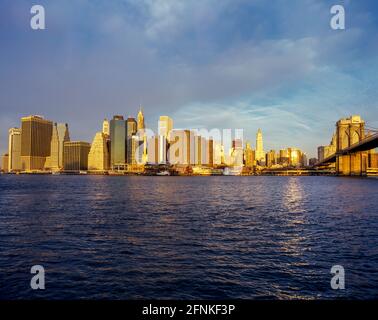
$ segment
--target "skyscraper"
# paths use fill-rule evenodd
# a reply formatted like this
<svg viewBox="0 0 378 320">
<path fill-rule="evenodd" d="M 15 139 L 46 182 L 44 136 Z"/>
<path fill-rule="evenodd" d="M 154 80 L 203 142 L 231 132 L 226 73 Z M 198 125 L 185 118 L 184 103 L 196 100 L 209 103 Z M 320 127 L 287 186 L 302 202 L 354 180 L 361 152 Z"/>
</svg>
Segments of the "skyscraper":
<svg viewBox="0 0 378 320">
<path fill-rule="evenodd" d="M 263 138 L 261 129 L 258 129 L 258 131 L 256 137 L 256 150 L 255 155 L 256 161 L 258 161 L 260 165 L 261 164 L 265 162 L 265 154 L 263 146 Z"/>
<path fill-rule="evenodd" d="M 267 167 L 271 167 L 276 164 L 276 154 L 275 150 L 270 150 L 266 155 L 266 165 Z"/>
<path fill-rule="evenodd" d="M 109 122 L 106 118 L 103 120 L 102 133 L 105 134 L 106 136 L 110 136 L 110 126 Z"/>
<path fill-rule="evenodd" d="M 51 149 L 51 143 L 53 123 L 39 116 L 32 116 L 34 115 L 21 118 L 21 162 L 22 170 L 28 171 L 37 170 L 43 170 L 45 165 L 46 159 L 50 155 Z"/>
<path fill-rule="evenodd" d="M 21 129 L 15 128 L 11 128 L 9 131 L 9 135 L 8 156 L 9 154 L 8 161 L 8 168 L 9 172 L 19 171 L 22 169 L 21 162 Z"/>
<path fill-rule="evenodd" d="M 109 170 L 110 162 L 110 157 L 108 147 L 107 139 L 107 135 L 103 132 L 97 132 L 92 143 L 90 151 L 88 155 L 88 170 L 95 171 L 104 171 Z"/>
<path fill-rule="evenodd" d="M 159 160 L 158 157 L 158 138 L 157 136 L 153 136 L 148 138 L 147 145 L 148 150 L 147 151 L 147 163 L 152 164 L 157 164 Z"/>
<path fill-rule="evenodd" d="M 168 152 L 169 156 L 169 164 L 187 165 L 191 164 L 191 150 L 193 147 L 192 134 L 190 130 L 171 130 L 169 139 L 170 143 L 170 147 Z"/>
<path fill-rule="evenodd" d="M 50 156 L 46 158 L 45 169 L 50 169 L 53 171 L 58 171 L 63 169 L 63 154 L 64 142 L 70 141 L 69 133 L 68 128 L 68 124 L 62 123 L 54 123 L 52 131 L 51 145 L 51 149 Z"/>
<path fill-rule="evenodd" d="M 112 117 L 114 118 L 110 122 L 110 128 L 111 150 L 111 168 L 113 169 L 116 167 L 125 166 L 126 162 L 126 123 L 124 120 L 123 116 L 117 116 Z"/>
<path fill-rule="evenodd" d="M 128 164 L 132 164 L 133 152 L 133 136 L 137 133 L 138 125 L 137 120 L 136 122 L 135 118 L 129 117 L 126 122 L 127 132 L 126 136 L 127 141 L 126 146 L 127 144 L 127 154 L 126 161 Z M 134 157 L 135 159 L 135 154 Z"/>
<path fill-rule="evenodd" d="M 244 151 L 244 158 L 245 166 L 251 168 L 255 165 L 255 152 L 252 148 L 250 143 L 248 141 L 246 144 L 246 147 Z"/>
<path fill-rule="evenodd" d="M 206 164 L 211 167 L 213 167 L 214 163 L 214 140 L 210 137 L 208 141 L 207 139 L 206 145 L 207 143 L 206 152 L 207 155 L 206 160 Z"/>
<path fill-rule="evenodd" d="M 142 107 L 141 107 L 138 113 L 137 118 L 137 128 L 138 132 L 139 130 L 143 130 L 145 129 L 145 125 L 143 112 Z"/>
<path fill-rule="evenodd" d="M 167 161 L 167 149 L 169 142 L 169 135 L 171 131 L 173 128 L 173 121 L 170 117 L 166 116 L 160 116 L 158 126 L 158 133 L 159 141 L 158 139 L 159 156 L 158 154 L 159 163 L 165 164 Z"/>
<path fill-rule="evenodd" d="M 88 169 L 88 156 L 91 147 L 90 143 L 79 141 L 70 141 L 64 143 L 64 170 L 66 171 L 75 172 L 84 171 Z"/>
</svg>

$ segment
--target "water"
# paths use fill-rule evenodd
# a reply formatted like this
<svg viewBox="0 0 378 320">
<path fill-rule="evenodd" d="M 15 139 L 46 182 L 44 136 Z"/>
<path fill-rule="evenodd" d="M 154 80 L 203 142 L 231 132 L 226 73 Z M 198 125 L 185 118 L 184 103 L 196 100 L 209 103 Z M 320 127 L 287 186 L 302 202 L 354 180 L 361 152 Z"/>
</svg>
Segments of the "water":
<svg viewBox="0 0 378 320">
<path fill-rule="evenodd" d="M 138 299 L 142 298 L 179 299 L 213 299 L 232 298 L 255 299 L 332 299 L 336 298 L 359 299 L 378 299 L 378 179 L 368 179 L 327 177 L 120 177 L 98 176 L 11 176 L 1 175 L 0 180 L 0 299 L 89 299 Z M 36 264 L 42 265 L 46 272 L 46 289 L 37 291 L 30 289 L 30 267 Z M 332 291 L 330 268 L 337 263 L 345 268 L 345 290 Z"/>
</svg>

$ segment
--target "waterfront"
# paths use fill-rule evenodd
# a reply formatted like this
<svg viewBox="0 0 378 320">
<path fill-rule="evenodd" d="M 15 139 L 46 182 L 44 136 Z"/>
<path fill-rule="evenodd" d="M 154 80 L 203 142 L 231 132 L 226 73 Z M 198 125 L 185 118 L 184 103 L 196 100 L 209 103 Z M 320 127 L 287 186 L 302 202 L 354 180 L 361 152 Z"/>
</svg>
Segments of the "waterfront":
<svg viewBox="0 0 378 320">
<path fill-rule="evenodd" d="M 1 175 L 0 181 L 0 298 L 7 299 L 89 299 L 138 299 L 142 298 L 179 299 L 214 299 L 229 298 L 262 299 L 325 298 L 371 299 L 378 297 L 378 179 L 324 177 L 270 177 L 264 176 L 236 177 L 163 177 L 57 176 Z M 30 267 L 36 264 L 44 265 L 46 272 L 46 291 L 34 291 L 30 289 Z M 344 266 L 346 290 L 335 291 L 330 288 L 331 267 L 337 264 Z"/>
</svg>

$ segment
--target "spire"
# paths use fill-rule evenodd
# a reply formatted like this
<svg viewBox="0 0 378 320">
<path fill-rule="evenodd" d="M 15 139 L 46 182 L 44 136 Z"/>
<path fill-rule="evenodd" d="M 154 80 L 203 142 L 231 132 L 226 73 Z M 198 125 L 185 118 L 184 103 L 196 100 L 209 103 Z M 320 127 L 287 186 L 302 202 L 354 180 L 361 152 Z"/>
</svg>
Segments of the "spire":
<svg viewBox="0 0 378 320">
<path fill-rule="evenodd" d="M 137 130 L 141 130 L 145 129 L 144 117 L 143 110 L 142 106 L 140 104 L 140 109 L 137 116 Z"/>
</svg>

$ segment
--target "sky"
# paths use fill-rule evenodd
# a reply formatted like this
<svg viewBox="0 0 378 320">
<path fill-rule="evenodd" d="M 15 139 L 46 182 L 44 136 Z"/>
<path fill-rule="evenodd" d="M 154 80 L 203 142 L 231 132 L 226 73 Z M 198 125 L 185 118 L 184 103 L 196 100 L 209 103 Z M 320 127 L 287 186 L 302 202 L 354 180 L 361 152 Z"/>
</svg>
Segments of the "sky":
<svg viewBox="0 0 378 320">
<path fill-rule="evenodd" d="M 37 114 L 56 122 L 65 122 L 69 124 L 71 139 L 91 142 L 96 132 L 101 130 L 102 119 L 118 114 L 135 117 L 142 104 L 147 126 L 156 131 L 159 115 L 168 115 L 174 119 L 174 128 L 244 129 L 244 139 L 255 145 L 255 136 L 258 128 L 262 128 L 265 150 L 298 147 L 311 157 L 316 156 L 317 146 L 329 144 L 337 120 L 355 114 L 360 114 L 369 126 L 378 128 L 378 2 L 374 0 L 200 0 L 48 0 L 0 0 L 0 153 L 7 151 L 7 132 L 10 127 L 18 127 L 22 116 Z M 32 30 L 30 26 L 31 8 L 35 4 L 44 5 L 46 17 L 46 30 Z M 330 26 L 331 15 L 330 8 L 336 4 L 344 5 L 346 15 L 345 30 L 333 30 Z"/>
</svg>

